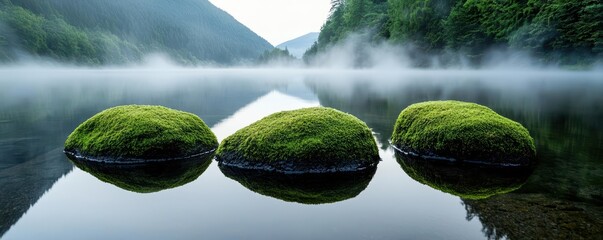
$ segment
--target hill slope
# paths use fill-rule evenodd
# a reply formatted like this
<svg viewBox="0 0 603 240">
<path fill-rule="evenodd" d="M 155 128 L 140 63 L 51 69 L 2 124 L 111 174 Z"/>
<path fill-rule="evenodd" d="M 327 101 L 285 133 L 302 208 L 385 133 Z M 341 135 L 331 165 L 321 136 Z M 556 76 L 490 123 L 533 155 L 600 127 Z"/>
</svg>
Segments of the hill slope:
<svg viewBox="0 0 603 240">
<path fill-rule="evenodd" d="M 139 60 L 145 54 L 157 52 L 167 53 L 176 61 L 187 64 L 210 63 L 230 64 L 245 59 L 255 59 L 264 51 L 272 47 L 269 43 L 238 22 L 234 18 L 205 0 L 156 0 L 152 1 L 140 0 L 89 0 L 85 1 L 67 0 L 0 0 L 0 59 L 8 60 L 15 59 L 19 52 L 14 49 L 21 49 L 30 54 L 49 57 L 68 62 L 91 64 L 121 63 Z"/>
<path fill-rule="evenodd" d="M 573 65 L 588 64 L 603 58 L 603 5 L 600 0 L 579 0 L 575 1 L 557 0 L 503 1 L 450 0 L 436 1 L 432 0 L 333 0 L 331 15 L 323 26 L 317 42 L 306 55 L 311 56 L 346 38 L 351 32 L 364 32 L 369 41 L 386 41 L 413 46 L 417 53 L 415 57 L 427 54 L 443 54 L 457 51 L 477 64 L 486 52 L 494 48 L 499 49 L 517 50 L 530 53 L 543 63 L 554 63 Z"/>
</svg>

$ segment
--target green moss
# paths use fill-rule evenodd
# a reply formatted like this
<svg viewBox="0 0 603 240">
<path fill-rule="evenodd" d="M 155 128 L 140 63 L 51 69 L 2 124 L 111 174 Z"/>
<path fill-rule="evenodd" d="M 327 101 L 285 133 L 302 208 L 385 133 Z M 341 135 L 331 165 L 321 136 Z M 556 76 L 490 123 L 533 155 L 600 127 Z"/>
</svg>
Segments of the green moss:
<svg viewBox="0 0 603 240">
<path fill-rule="evenodd" d="M 220 169 L 224 175 L 238 182 L 245 187 L 259 194 L 290 202 L 295 202 L 305 204 L 322 204 L 338 202 L 353 198 L 362 192 L 369 184 L 376 171 L 376 167 L 369 168 L 362 171 L 341 173 L 313 174 L 307 174 L 295 175 L 255 170 L 248 170 L 220 165 Z"/>
<path fill-rule="evenodd" d="M 322 168 L 328 168 L 339 169 L 356 165 L 361 166 L 375 165 L 379 158 L 376 144 L 371 131 L 364 122 L 351 115 L 330 108 L 316 107 L 290 111 L 286 111 L 273 114 L 238 131 L 223 141 L 217 152 L 217 160 L 225 164 L 246 165 L 250 163 L 268 166 L 272 169 L 285 171 L 289 170 L 296 171 L 313 168 L 318 171 Z"/>
<path fill-rule="evenodd" d="M 517 190 L 525 183 L 532 172 L 532 168 L 504 168 L 488 167 L 454 163 L 439 161 L 426 161 L 422 159 L 406 156 L 396 153 L 396 159 L 408 176 L 420 183 L 427 185 L 435 189 L 466 199 L 484 199 L 492 196 L 511 192 Z"/>
<path fill-rule="evenodd" d="M 128 105 L 116 107 L 105 110 L 97 114 L 80 125 L 75 130 L 68 138 L 65 144 L 65 151 L 90 158 L 118 159 L 124 161 L 135 159 L 157 159 L 186 157 L 215 149 L 218 144 L 216 137 L 205 123 L 196 115 L 159 106 Z"/>
<path fill-rule="evenodd" d="M 208 167 L 212 163 L 213 154 L 210 154 L 188 159 L 145 164 L 110 164 L 78 159 L 69 155 L 68 156 L 75 165 L 82 170 L 89 173 L 104 182 L 109 183 L 125 190 L 141 193 L 151 193 L 182 186 L 197 179 Z"/>
<path fill-rule="evenodd" d="M 392 143 L 399 148 L 423 155 L 434 155 L 462 160 L 471 160 L 505 164 L 528 164 L 535 156 L 535 149 L 534 142 L 527 129 L 518 123 L 499 115 L 487 107 L 476 104 L 456 101 L 433 101 L 414 104 L 403 110 L 397 119 L 392 137 Z"/>
</svg>

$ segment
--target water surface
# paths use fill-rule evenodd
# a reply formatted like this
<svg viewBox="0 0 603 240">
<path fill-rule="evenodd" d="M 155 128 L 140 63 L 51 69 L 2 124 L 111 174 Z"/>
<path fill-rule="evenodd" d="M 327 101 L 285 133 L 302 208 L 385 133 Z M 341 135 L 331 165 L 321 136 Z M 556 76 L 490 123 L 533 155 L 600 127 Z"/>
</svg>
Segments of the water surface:
<svg viewBox="0 0 603 240">
<path fill-rule="evenodd" d="M 91 70 L 3 69 L 0 76 L 0 233 L 3 239 L 298 239 L 379 239 L 594 238 L 603 235 L 603 128 L 599 122 L 603 117 L 603 83 L 600 73 L 484 71 L 388 71 L 366 70 L 347 71 L 297 70 L 201 70 L 191 69 Z M 221 140 L 238 130 L 274 112 L 321 105 L 335 108 L 353 114 L 364 121 L 373 129 L 382 160 L 373 176 L 359 178 L 361 188 L 353 187 L 353 193 L 339 201 L 320 204 L 303 204 L 266 193 L 266 180 L 247 187 L 222 173 L 215 162 L 203 167 L 195 181 L 163 190 L 140 193 L 75 167 L 62 152 L 63 143 L 70 132 L 82 122 L 101 110 L 123 104 L 142 104 L 161 105 L 197 114 L 207 123 Z M 459 197 L 427 182 L 422 183 L 402 168 L 388 142 L 398 113 L 408 105 L 422 101 L 448 99 L 474 102 L 488 106 L 504 116 L 522 123 L 535 139 L 538 155 L 536 167 L 523 184 L 514 183 L 512 191 L 481 199 Z"/>
</svg>

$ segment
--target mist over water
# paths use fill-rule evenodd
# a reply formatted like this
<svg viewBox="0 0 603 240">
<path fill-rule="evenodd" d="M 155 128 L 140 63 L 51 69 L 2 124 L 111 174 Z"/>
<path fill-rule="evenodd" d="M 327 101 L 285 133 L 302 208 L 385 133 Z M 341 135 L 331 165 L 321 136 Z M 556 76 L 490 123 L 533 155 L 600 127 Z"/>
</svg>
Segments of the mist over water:
<svg viewBox="0 0 603 240">
<path fill-rule="evenodd" d="M 229 219 L 236 219 L 243 228 L 240 233 L 253 238 L 284 236 L 293 232 L 310 239 L 319 236 L 351 239 L 377 235 L 383 238 L 429 236 L 436 238 L 446 235 L 466 239 L 480 239 L 482 226 L 495 225 L 505 220 L 480 220 L 485 210 L 498 206 L 496 200 L 462 204 L 458 197 L 438 191 L 409 178 L 396 162 L 389 141 L 395 120 L 402 109 L 416 102 L 451 99 L 479 103 L 526 126 L 536 141 L 539 166 L 524 186 L 500 201 L 510 198 L 518 208 L 535 201 L 530 196 L 537 194 L 543 205 L 550 205 L 549 201 L 560 201 L 572 207 L 576 200 L 590 209 L 601 204 L 601 161 L 603 154 L 603 130 L 599 122 L 603 117 L 603 82 L 599 71 L 569 71 L 557 69 L 422 69 L 402 67 L 372 68 L 319 67 L 311 68 L 264 68 L 242 67 L 221 68 L 181 67 L 157 57 L 143 65 L 99 68 L 36 64 L 32 63 L 1 68 L 0 91 L 0 189 L 4 196 L 24 196 L 28 198 L 1 197 L 5 219 L 1 222 L 0 234 L 12 239 L 41 238 L 45 232 L 38 227 L 48 225 L 48 219 L 53 219 L 52 236 L 57 238 L 122 237 L 159 225 L 166 229 L 178 229 L 184 236 L 199 236 L 199 225 L 204 226 L 204 236 L 211 238 L 231 238 Z M 73 167 L 60 151 L 68 134 L 86 119 L 107 108 L 127 104 L 161 105 L 193 113 L 199 116 L 222 138 L 274 111 L 320 105 L 350 113 L 367 123 L 377 138 L 382 160 L 374 177 L 366 189 L 356 197 L 339 203 L 315 206 L 292 205 L 255 193 L 226 178 L 213 163 L 198 179 L 183 187 L 150 195 L 134 195 L 102 182 Z M 104 235 L 85 226 L 91 222 L 103 226 L 129 226 Z M 183 221 L 159 221 L 149 215 L 149 209 L 162 205 L 161 219 L 179 219 Z M 317 216 L 330 223 L 338 222 L 341 231 L 332 231 L 313 219 Z M 166 238 L 168 232 L 156 232 L 151 238 Z M 355 227 L 360 216 L 364 219 L 362 228 Z M 288 230 L 275 233 L 275 224 Z M 467 209 L 474 221 L 466 221 Z M 133 224 L 130 219 L 144 219 Z M 212 215 L 222 218 L 199 218 Z M 602 212 L 589 209 L 588 214 Z M 86 209 L 92 203 L 96 210 Z M 276 224 L 272 219 L 284 219 Z M 92 212 L 84 217 L 81 212 Z"/>
<path fill-rule="evenodd" d="M 103 51 L 79 58 L 76 45 L 64 56 L 52 46 L 36 53 L 53 57 L 35 56 L 9 25 L 0 21 L 0 238 L 13 239 L 273 239 L 551 239 L 589 239 L 603 234 L 603 58 L 590 65 L 564 65 L 540 59 L 529 52 L 491 48 L 476 57 L 464 52 L 442 51 L 436 54 L 426 54 L 418 47 L 371 39 L 370 34 L 357 32 L 305 59 L 276 58 L 262 64 L 252 57 L 272 46 L 242 25 L 222 25 L 202 19 L 191 21 L 190 14 L 173 14 L 195 9 L 181 2 L 170 11 L 158 1 L 152 4 L 135 0 L 145 13 L 141 14 L 129 7 L 97 9 L 86 3 L 86 11 L 72 11 L 75 20 L 89 13 L 109 16 L 107 26 L 90 21 L 83 35 L 98 31 L 101 37 L 113 34 L 108 28 L 118 26 L 121 32 L 97 49 Z M 329 204 L 308 205 L 285 201 L 270 192 L 291 193 L 276 181 L 252 182 L 229 177 L 210 159 L 203 171 L 179 187 L 147 194 L 130 192 L 78 168 L 63 155 L 66 137 L 86 119 L 110 107 L 130 104 L 159 105 L 192 113 L 202 118 L 220 140 L 274 112 L 319 106 L 330 107 L 356 116 L 370 127 L 378 144 L 381 161 L 375 173 L 362 180 L 362 187 Z M 458 100 L 484 105 L 526 127 L 535 141 L 537 157 L 535 166 L 525 178 L 516 179 L 510 192 L 479 200 L 467 199 L 417 177 L 410 167 L 401 165 L 390 143 L 393 126 L 401 111 L 412 104 L 437 100 Z M 464 188 L 453 170 L 452 183 L 440 178 L 446 186 Z M 232 26 L 240 26 L 248 36 L 234 34 Z M 40 7 L 50 15 L 62 13 L 56 9 Z M 107 6 L 130 5 L 107 0 Z M 218 32 L 200 31 L 205 24 Z M 205 4 L 210 2 L 191 0 L 189 4 Z M 36 4 L 42 1 L 11 1 Z M 66 1 L 51 1 L 67 7 Z M 48 28 L 50 34 L 58 28 Z"/>
<path fill-rule="evenodd" d="M 546 63 L 532 56 L 529 52 L 505 49 L 501 49 L 494 47 L 484 51 L 478 64 L 467 58 L 467 53 L 448 51 L 438 54 L 430 54 L 420 53 L 415 46 L 395 44 L 385 41 L 370 43 L 362 33 L 350 34 L 350 35 L 339 43 L 306 59 L 273 59 L 265 63 L 258 63 L 251 59 L 231 65 L 205 64 L 201 63 L 186 65 L 179 64 L 176 60 L 170 58 L 169 54 L 158 52 L 143 55 L 140 61 L 121 64 L 95 65 L 80 65 L 62 62 L 46 57 L 33 56 L 22 51 L 16 50 L 19 56 L 16 61 L 0 63 L 0 70 L 29 68 L 36 69 L 86 69 L 105 70 L 126 69 L 159 71 L 163 70 L 238 69 L 258 69 L 263 70 L 286 69 L 307 70 L 311 71 L 320 70 L 372 70 L 385 72 L 396 72 L 438 70 L 469 70 L 513 72 L 558 72 L 562 71 L 581 72 L 603 72 L 603 59 L 600 59 L 589 65 L 568 66 L 554 63 Z"/>
<path fill-rule="evenodd" d="M 417 56 L 412 47 L 400 47 L 388 43 L 366 44 L 358 37 L 352 37 L 309 61 L 274 61 L 261 66 L 249 63 L 232 66 L 182 66 L 165 54 L 157 53 L 148 55 L 140 62 L 121 65 L 89 66 L 71 65 L 23 54 L 18 62 L 0 65 L 0 191 L 3 195 L 0 202 L 0 236 L 18 239 L 33 239 L 47 236 L 39 227 L 53 220 L 51 236 L 63 239 L 77 239 L 94 237 L 119 238 L 160 226 L 166 229 L 179 229 L 183 236 L 199 236 L 199 226 L 194 224 L 183 226 L 180 221 L 158 222 L 148 215 L 149 209 L 157 204 L 164 206 L 161 219 L 180 219 L 205 226 L 204 238 L 267 238 L 277 236 L 290 238 L 291 231 L 305 239 L 318 236 L 349 239 L 415 237 L 478 239 L 511 231 L 516 224 L 512 218 L 496 218 L 488 214 L 502 205 L 520 209 L 530 206 L 534 215 L 542 211 L 538 207 L 558 204 L 568 209 L 584 209 L 569 217 L 564 210 L 558 210 L 545 217 L 560 227 L 559 218 L 576 226 L 603 226 L 602 191 L 603 128 L 600 123 L 603 115 L 603 63 L 578 70 L 570 70 L 564 66 L 541 64 L 525 53 L 492 50 L 478 68 L 460 54 L 449 53 L 445 56 Z M 375 175 L 363 192 L 356 197 L 339 203 L 311 207 L 286 204 L 261 196 L 230 181 L 212 164 L 198 179 L 182 187 L 148 196 L 134 195 L 109 187 L 74 167 L 61 153 L 65 139 L 84 120 L 105 109 L 126 104 L 160 105 L 193 113 L 201 117 L 221 139 L 274 112 L 313 106 L 331 107 L 351 114 L 366 122 L 376 136 L 382 160 Z M 401 110 L 412 104 L 432 100 L 458 100 L 482 104 L 525 126 L 535 141 L 538 153 L 537 167 L 522 187 L 511 193 L 481 201 L 465 200 L 422 184 L 407 176 L 397 163 L 389 141 L 394 124 Z M 529 216 L 523 221 L 526 236 L 550 236 Z M 102 234 L 83 225 L 91 222 L 103 226 L 123 225 L 129 227 Z M 330 223 L 338 223 L 342 231 L 334 231 L 313 220 L 318 215 Z M 230 233 L 231 222 L 227 219 L 235 219 L 245 227 L 239 235 Z M 167 232 L 156 232 L 144 238 L 168 238 Z M 356 228 L 358 214 L 371 221 Z M 89 205 L 80 203 L 91 203 L 96 209 L 90 215 L 82 216 Z M 94 197 L 74 196 L 74 192 L 85 192 Z M 142 204 L 107 204 L 121 201 L 137 202 Z M 220 219 L 198 219 L 207 215 L 224 217 Z M 66 198 L 81 202 L 65 206 Z M 577 234 L 592 235 L 598 232 L 583 230 Z M 424 64 L 417 68 L 416 57 Z M 270 219 L 286 219 L 274 224 Z M 274 225 L 287 231 L 274 231 Z M 200 207 L 199 199 L 208 203 Z M 126 219 L 137 219 L 134 224 Z"/>
<path fill-rule="evenodd" d="M 361 68 L 389 70 L 394 69 L 467 69 L 506 69 L 539 70 L 567 69 L 569 67 L 554 63 L 545 63 L 526 51 L 520 51 L 493 47 L 483 52 L 479 62 L 473 62 L 464 51 L 445 51 L 439 54 L 428 54 L 420 52 L 415 46 L 394 44 L 385 41 L 377 43 L 369 43 L 362 34 L 352 34 L 340 43 L 329 48 L 325 52 L 320 52 L 307 63 L 308 67 L 329 68 L 342 68 L 346 69 Z M 596 70 L 601 71 L 603 64 L 603 58 L 588 66 L 572 66 L 584 70 Z"/>
</svg>

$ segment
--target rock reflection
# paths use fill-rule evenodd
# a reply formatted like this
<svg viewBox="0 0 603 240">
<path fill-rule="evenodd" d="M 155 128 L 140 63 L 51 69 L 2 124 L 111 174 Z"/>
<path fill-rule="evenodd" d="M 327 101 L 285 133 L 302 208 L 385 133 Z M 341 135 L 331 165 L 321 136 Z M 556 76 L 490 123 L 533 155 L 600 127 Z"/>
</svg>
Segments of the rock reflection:
<svg viewBox="0 0 603 240">
<path fill-rule="evenodd" d="M 322 204 L 338 202 L 353 198 L 360 194 L 369 184 L 378 168 L 374 167 L 362 171 L 341 173 L 301 174 L 285 174 L 281 173 L 256 170 L 248 170 L 220 165 L 220 169 L 225 176 L 238 182 L 245 187 L 254 192 L 288 202 L 293 202 L 305 204 Z"/>
<path fill-rule="evenodd" d="M 593 206 L 588 204 L 552 198 L 543 194 L 519 194 L 513 193 L 482 200 L 475 200 L 463 199 L 463 204 L 467 212 L 467 221 L 477 218 L 483 225 L 482 231 L 488 239 L 599 239 L 603 234 L 603 221 L 602 210 L 600 206 Z"/>
<path fill-rule="evenodd" d="M 70 159 L 77 167 L 104 182 L 109 183 L 127 191 L 142 193 L 151 193 L 182 186 L 195 180 L 206 170 L 211 163 L 213 158 L 213 154 L 208 154 L 194 158 L 151 163 L 135 164 L 110 164 L 78 159 L 68 154 L 67 155 Z"/>
<path fill-rule="evenodd" d="M 455 163 L 444 161 L 427 160 L 416 157 L 406 155 L 396 152 L 396 159 L 408 176 L 421 183 L 443 192 L 458 196 L 464 199 L 484 199 L 495 195 L 507 193 L 517 190 L 525 183 L 532 172 L 532 168 L 522 168 L 518 167 L 508 168 L 503 168 L 471 164 Z"/>
</svg>

